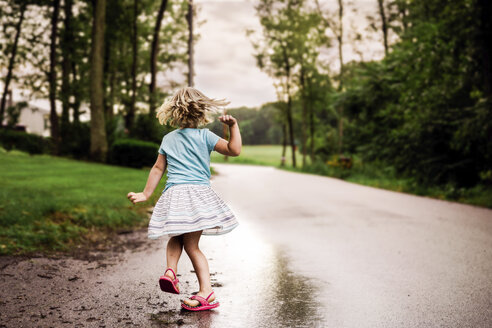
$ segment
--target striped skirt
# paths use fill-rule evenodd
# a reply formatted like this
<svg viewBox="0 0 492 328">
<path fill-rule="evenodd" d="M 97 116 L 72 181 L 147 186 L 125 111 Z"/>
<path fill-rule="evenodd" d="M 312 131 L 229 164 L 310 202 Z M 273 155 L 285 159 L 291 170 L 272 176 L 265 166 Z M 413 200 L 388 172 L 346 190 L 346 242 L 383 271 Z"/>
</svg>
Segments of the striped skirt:
<svg viewBox="0 0 492 328">
<path fill-rule="evenodd" d="M 189 184 L 179 184 L 170 187 L 166 190 L 162 194 L 155 206 L 149 224 L 148 233 L 148 237 L 154 239 L 164 235 L 175 236 L 190 232 L 203 230 L 203 235 L 217 235 L 229 232 L 236 227 L 238 223 L 234 215 L 230 209 L 209 185 Z"/>
</svg>

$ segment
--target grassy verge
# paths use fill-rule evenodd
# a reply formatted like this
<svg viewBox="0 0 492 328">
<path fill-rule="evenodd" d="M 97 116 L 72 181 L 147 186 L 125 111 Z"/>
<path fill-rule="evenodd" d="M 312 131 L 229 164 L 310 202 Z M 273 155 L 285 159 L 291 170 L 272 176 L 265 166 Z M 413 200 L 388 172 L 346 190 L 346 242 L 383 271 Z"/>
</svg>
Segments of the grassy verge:
<svg viewBox="0 0 492 328">
<path fill-rule="evenodd" d="M 254 145 L 256 146 L 247 145 L 242 147 L 241 155 L 238 157 L 229 157 L 226 162 L 223 155 L 216 152 L 212 152 L 211 159 L 212 162 L 221 163 L 244 164 L 248 164 L 272 166 L 280 166 L 282 151 L 282 146 L 278 145 Z M 291 148 L 287 146 L 286 157 L 286 167 L 292 167 L 292 155 Z M 302 159 L 300 152 L 296 151 L 296 160 L 299 164 Z"/>
<path fill-rule="evenodd" d="M 431 197 L 436 198 L 492 208 L 492 186 L 480 185 L 468 189 L 451 186 L 441 186 L 425 187 L 418 184 L 414 179 L 401 177 L 397 175 L 393 168 L 380 163 L 363 163 L 355 158 L 353 167 L 349 169 L 333 166 L 329 166 L 323 163 L 316 163 L 312 165 L 308 165 L 304 169 L 300 168 L 302 161 L 301 153 L 297 152 L 297 158 L 298 168 L 294 169 L 292 166 L 290 156 L 290 149 L 288 149 L 286 166 L 282 169 L 298 172 L 332 177 L 359 184 L 373 187 Z M 243 146 L 242 154 L 238 157 L 233 157 L 228 159 L 229 163 L 253 164 L 280 167 L 280 162 L 282 146 L 278 145 L 260 146 Z M 224 157 L 213 151 L 212 162 L 224 163 Z"/>
<path fill-rule="evenodd" d="M 106 232 L 120 230 L 147 224 L 147 208 L 157 200 L 164 185 L 165 179 L 162 180 L 151 200 L 144 204 L 132 205 L 125 196 L 130 191 L 141 191 L 145 185 L 149 170 L 139 170 L 77 161 L 44 155 L 30 156 L 22 152 L 12 151 L 7 153 L 3 151 L 0 155 L 0 178 L 2 185 L 0 192 L 0 254 L 22 254 L 40 251 L 46 252 L 66 250 L 84 240 L 103 238 Z"/>
</svg>

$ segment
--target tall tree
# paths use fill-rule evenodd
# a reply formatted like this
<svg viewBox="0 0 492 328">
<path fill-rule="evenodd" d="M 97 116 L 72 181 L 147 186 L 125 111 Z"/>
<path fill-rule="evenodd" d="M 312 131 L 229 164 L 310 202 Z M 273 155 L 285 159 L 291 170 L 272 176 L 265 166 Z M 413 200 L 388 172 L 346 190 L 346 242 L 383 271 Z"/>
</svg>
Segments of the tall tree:
<svg viewBox="0 0 492 328">
<path fill-rule="evenodd" d="M 72 10 L 73 6 L 73 0 L 64 0 L 64 26 L 62 34 L 61 46 L 62 54 L 62 85 L 61 90 L 62 112 L 61 118 L 60 131 L 62 142 L 67 138 L 69 131 L 70 97 L 72 93 L 72 84 L 70 77 L 72 70 L 72 56 L 74 52 L 73 45 L 74 41 L 73 20 L 73 14 Z"/>
<path fill-rule="evenodd" d="M 188 86 L 194 87 L 194 64 L 193 55 L 194 57 L 193 48 L 193 14 L 194 16 L 193 7 L 193 0 L 188 0 L 188 10 L 187 14 L 188 30 Z"/>
<path fill-rule="evenodd" d="M 50 113 L 50 124 L 51 136 L 54 142 L 54 153 L 57 154 L 59 150 L 59 146 L 60 140 L 58 115 L 56 109 L 57 74 L 56 72 L 57 60 L 57 44 L 58 24 L 60 5 L 60 0 L 53 0 L 53 8 L 51 20 L 51 30 L 50 53 L 49 83 L 49 91 Z"/>
<path fill-rule="evenodd" d="M 9 62 L 7 70 L 7 74 L 4 81 L 4 92 L 3 90 L 0 106 L 0 127 L 3 121 L 6 107 L 6 102 L 9 90 L 10 82 L 11 82 L 17 53 L 19 39 L 21 34 L 22 26 L 24 19 L 27 6 L 26 2 L 23 1 L 19 7 L 19 15 L 17 23 L 15 26 L 15 35 L 10 55 Z"/>
<path fill-rule="evenodd" d="M 378 0 L 379 12 L 380 17 L 383 36 L 383 40 L 385 52 L 385 55 L 388 55 L 388 31 L 387 20 L 385 11 L 385 7 L 384 0 Z"/>
<path fill-rule="evenodd" d="M 131 99 L 129 109 L 125 118 L 126 128 L 130 131 L 132 130 L 135 116 L 135 112 L 137 85 L 137 65 L 138 43 L 138 0 L 134 0 L 133 3 L 132 33 L 131 32 L 132 53 L 131 76 Z"/>
<path fill-rule="evenodd" d="M 317 43 L 312 40 L 318 39 L 312 35 L 318 35 L 319 16 L 315 13 L 311 12 L 306 5 L 305 1 L 287 0 L 274 2 L 269 0 L 261 0 L 256 8 L 263 30 L 262 37 L 259 42 L 253 42 L 256 53 L 258 66 L 279 82 L 276 83 L 278 96 L 280 101 L 285 101 L 285 116 L 288 129 L 289 140 L 292 150 L 292 164 L 296 168 L 296 149 L 294 133 L 293 101 L 292 96 L 298 88 L 302 88 L 305 83 L 305 73 L 304 68 L 311 56 L 317 57 Z M 302 140 L 304 149 L 306 142 L 305 124 L 307 115 L 307 107 L 303 106 L 303 123 Z"/>
<path fill-rule="evenodd" d="M 151 81 L 149 87 L 149 113 L 152 118 L 155 114 L 155 107 L 156 79 L 157 63 L 157 59 L 159 51 L 159 38 L 162 21 L 167 5 L 168 0 L 161 0 L 161 2 L 158 13 L 154 30 L 151 49 L 150 63 L 150 67 Z"/>
<path fill-rule="evenodd" d="M 104 110 L 103 87 L 104 51 L 104 36 L 105 22 L 106 0 L 94 0 L 93 11 L 92 40 L 91 55 L 90 79 L 91 125 L 91 142 L 90 153 L 93 160 L 100 161 L 105 161 L 108 148 L 106 136 Z"/>
</svg>

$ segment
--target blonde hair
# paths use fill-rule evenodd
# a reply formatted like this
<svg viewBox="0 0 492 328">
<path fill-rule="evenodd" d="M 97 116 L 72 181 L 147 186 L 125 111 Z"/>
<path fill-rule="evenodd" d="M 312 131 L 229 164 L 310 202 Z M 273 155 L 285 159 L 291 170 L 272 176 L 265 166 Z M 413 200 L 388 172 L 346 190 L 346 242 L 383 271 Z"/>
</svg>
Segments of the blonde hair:
<svg viewBox="0 0 492 328">
<path fill-rule="evenodd" d="M 175 93 L 172 97 L 164 102 L 157 112 L 156 116 L 162 125 L 169 123 L 171 125 L 177 127 L 194 127 L 207 124 L 212 122 L 211 115 L 215 113 L 219 112 L 220 108 L 225 106 L 230 103 L 223 99 L 219 100 L 206 97 L 203 93 L 192 87 L 184 87 L 175 92 Z"/>
</svg>

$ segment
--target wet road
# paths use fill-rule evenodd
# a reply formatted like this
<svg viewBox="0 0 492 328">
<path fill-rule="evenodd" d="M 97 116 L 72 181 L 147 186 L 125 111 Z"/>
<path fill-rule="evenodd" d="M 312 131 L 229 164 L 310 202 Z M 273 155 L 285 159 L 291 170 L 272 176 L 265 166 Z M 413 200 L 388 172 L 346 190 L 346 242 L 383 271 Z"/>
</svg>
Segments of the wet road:
<svg viewBox="0 0 492 328">
<path fill-rule="evenodd" d="M 60 326 L 101 327 L 137 326 L 144 327 L 455 327 L 492 327 L 492 211 L 485 209 L 365 187 L 328 178 L 282 171 L 268 167 L 213 164 L 219 174 L 212 180 L 212 186 L 232 208 L 240 222 L 240 226 L 228 235 L 202 237 L 201 246 L 209 261 L 215 290 L 221 305 L 217 310 L 203 313 L 187 313 L 178 311 L 181 295 L 164 294 L 158 288 L 157 279 L 164 269 L 165 240 L 145 242 L 145 246 L 101 262 L 66 259 L 58 260 L 34 259 L 7 266 L 0 273 L 0 290 L 9 289 L 11 296 L 0 299 L 0 327 Z M 190 262 L 184 254 L 179 270 L 182 290 L 185 296 L 198 289 Z M 145 231 L 130 237 L 145 240 Z"/>
<path fill-rule="evenodd" d="M 260 302 L 250 314 L 259 318 L 265 317 L 277 326 L 364 327 L 492 327 L 492 210 L 371 188 L 323 177 L 286 172 L 266 167 L 223 165 L 214 165 L 220 174 L 213 183 L 213 187 L 232 205 L 238 216 L 247 226 L 244 232 L 237 231 L 237 235 L 259 236 L 239 242 L 233 232 L 229 242 L 244 250 L 236 254 L 238 259 L 247 253 L 247 266 L 240 269 L 258 271 L 261 283 L 249 285 L 237 294 L 240 299 L 254 297 Z M 241 282 L 222 267 L 228 291 Z M 251 252 L 261 257 L 252 259 Z M 227 307 L 221 309 L 227 314 Z"/>
</svg>

